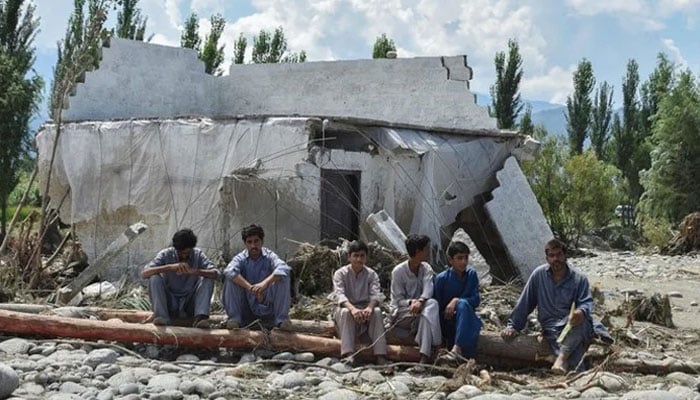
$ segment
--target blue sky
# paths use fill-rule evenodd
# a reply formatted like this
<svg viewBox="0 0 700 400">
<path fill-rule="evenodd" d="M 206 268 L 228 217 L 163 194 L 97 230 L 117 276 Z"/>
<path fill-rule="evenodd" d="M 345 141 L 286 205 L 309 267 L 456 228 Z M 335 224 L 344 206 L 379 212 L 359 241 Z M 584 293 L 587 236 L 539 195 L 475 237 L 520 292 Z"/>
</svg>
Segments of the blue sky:
<svg viewBox="0 0 700 400">
<path fill-rule="evenodd" d="M 432 56 L 466 54 L 475 74 L 470 86 L 474 92 L 487 93 L 494 80 L 493 58 L 496 51 L 506 50 L 508 38 L 518 39 L 524 61 L 524 77 L 521 86 L 523 98 L 563 104 L 572 89 L 571 74 L 584 56 L 592 61 L 597 81 L 605 80 L 614 85 L 618 107 L 621 82 L 629 58 L 638 60 L 642 81 L 653 70 L 657 53 L 664 52 L 681 67 L 700 73 L 700 0 L 384 0 L 140 0 L 139 5 L 148 18 L 147 35 L 153 34 L 152 43 L 178 46 L 183 22 L 192 9 L 201 17 L 200 28 L 205 35 L 209 28 L 208 17 L 214 13 L 222 13 L 228 22 L 224 34 L 226 46 L 226 63 L 230 64 L 234 40 L 241 32 L 251 40 L 260 29 L 284 28 L 291 51 L 306 50 L 309 61 L 369 58 L 375 38 L 384 32 L 397 43 L 399 57 Z M 41 31 L 36 38 L 37 54 L 36 68 L 50 86 L 52 68 L 56 58 L 56 43 L 63 37 L 73 0 L 34 0 L 41 20 Z"/>
</svg>

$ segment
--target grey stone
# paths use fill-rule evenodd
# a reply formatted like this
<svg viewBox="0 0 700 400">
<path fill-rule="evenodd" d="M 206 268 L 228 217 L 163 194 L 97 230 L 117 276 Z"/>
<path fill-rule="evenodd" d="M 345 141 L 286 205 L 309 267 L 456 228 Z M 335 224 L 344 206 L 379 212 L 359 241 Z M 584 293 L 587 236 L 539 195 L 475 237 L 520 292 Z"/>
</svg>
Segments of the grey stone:
<svg viewBox="0 0 700 400">
<path fill-rule="evenodd" d="M 359 396 L 357 393 L 347 389 L 338 389 L 327 393 L 319 397 L 318 400 L 358 400 Z"/>
<path fill-rule="evenodd" d="M 676 291 L 672 291 L 667 293 L 668 297 L 675 298 L 683 298 L 683 294 L 680 292 Z"/>
<path fill-rule="evenodd" d="M 81 377 L 72 373 L 68 373 L 63 375 L 62 375 L 59 380 L 61 382 L 68 382 L 79 383 L 82 379 Z"/>
<path fill-rule="evenodd" d="M 211 372 L 216 370 L 217 369 L 213 366 L 199 366 L 192 370 L 192 375 L 197 376 L 201 376 L 209 374 Z"/>
<path fill-rule="evenodd" d="M 666 376 L 666 380 L 672 382 L 688 387 L 695 387 L 698 383 L 697 377 L 681 372 L 672 372 Z"/>
<path fill-rule="evenodd" d="M 94 369 L 96 367 L 101 364 L 113 364 L 119 357 L 119 353 L 111 349 L 97 349 L 90 352 L 84 360 L 83 364 L 88 365 Z"/>
<path fill-rule="evenodd" d="M 416 381 L 414 377 L 410 375 L 403 373 L 402 373 L 392 378 L 391 382 L 400 382 L 410 387 L 414 386 L 416 385 Z"/>
<path fill-rule="evenodd" d="M 246 353 L 242 355 L 238 363 L 239 364 L 244 364 L 254 362 L 258 359 L 257 358 L 254 353 Z"/>
<path fill-rule="evenodd" d="M 337 362 L 329 367 L 332 369 L 340 373 L 346 373 L 352 371 L 351 367 L 344 363 Z"/>
<path fill-rule="evenodd" d="M 30 371 L 37 371 L 37 363 L 34 361 L 23 359 L 15 359 L 10 361 L 9 361 L 8 365 L 12 368 L 17 371 L 21 371 L 25 372 Z"/>
<path fill-rule="evenodd" d="M 203 397 L 207 397 L 214 392 L 216 388 L 214 384 L 208 380 L 202 379 L 196 379 L 194 382 L 194 389 L 196 390 L 193 392 Z"/>
<path fill-rule="evenodd" d="M 176 360 L 178 362 L 199 362 L 200 358 L 197 356 L 193 354 L 183 354 L 179 356 L 178 356 Z"/>
<path fill-rule="evenodd" d="M 185 395 L 193 394 L 195 391 L 195 385 L 193 381 L 187 380 L 181 382 L 179 388 L 180 391 Z"/>
<path fill-rule="evenodd" d="M 139 395 L 135 394 L 131 394 L 121 397 L 120 397 L 116 400 L 141 400 L 141 398 Z"/>
<path fill-rule="evenodd" d="M 586 390 L 582 393 L 581 394 L 581 398 L 592 399 L 599 399 L 604 398 L 609 396 L 609 395 L 604 389 L 597 387 L 593 387 L 591 388 Z"/>
<path fill-rule="evenodd" d="M 444 392 L 427 390 L 422 392 L 418 394 L 417 399 L 418 400 L 444 400 L 446 399 L 446 395 Z"/>
<path fill-rule="evenodd" d="M 338 362 L 338 359 L 330 357 L 325 357 L 320 360 L 316 361 L 316 365 L 318 365 L 324 367 L 328 367 Z"/>
<path fill-rule="evenodd" d="M 667 391 L 674 394 L 680 397 L 685 400 L 693 400 L 700 396 L 698 392 L 686 386 L 674 386 Z"/>
<path fill-rule="evenodd" d="M 96 399 L 99 400 L 113 400 L 114 398 L 114 392 L 110 389 L 105 389 L 103 390 L 97 394 Z"/>
<path fill-rule="evenodd" d="M 691 301 L 690 306 L 695 307 L 699 306 L 698 305 L 698 302 L 696 301 Z"/>
<path fill-rule="evenodd" d="M 189 370 L 188 369 L 187 367 L 174 364 L 170 363 L 161 364 L 158 368 L 159 371 L 166 372 L 179 373 L 185 371 Z"/>
<path fill-rule="evenodd" d="M 290 372 L 283 375 L 278 376 L 273 379 L 271 383 L 274 388 L 281 388 L 288 389 L 305 385 L 305 374 L 301 372 Z"/>
<path fill-rule="evenodd" d="M 294 354 L 290 352 L 283 352 L 281 353 L 276 354 L 271 358 L 274 360 L 282 360 L 287 361 L 294 360 Z"/>
<path fill-rule="evenodd" d="M 50 395 L 47 399 L 48 400 L 79 400 L 82 398 L 81 397 L 75 394 L 67 393 L 58 393 Z"/>
<path fill-rule="evenodd" d="M 121 372 L 121 368 L 117 365 L 113 364 L 99 364 L 95 369 L 93 373 L 94 377 L 103 377 L 108 378 L 120 372 Z"/>
<path fill-rule="evenodd" d="M 375 390 L 380 393 L 392 393 L 398 396 L 407 396 L 411 394 L 410 388 L 405 384 L 399 381 L 391 381 L 385 382 L 380 384 L 375 387 Z"/>
<path fill-rule="evenodd" d="M 86 389 L 87 388 L 77 383 L 68 381 L 70 382 L 65 382 L 60 385 L 60 387 L 59 391 L 63 393 L 67 393 L 78 394 L 83 393 Z"/>
<path fill-rule="evenodd" d="M 302 352 L 304 353 L 299 353 L 294 356 L 294 360 L 301 362 L 310 362 L 308 363 L 314 362 L 315 358 L 314 354 L 310 352 Z"/>
<path fill-rule="evenodd" d="M 648 390 L 644 391 L 632 391 L 627 393 L 623 395 L 622 400 L 683 400 L 683 398 L 677 395 L 667 391 L 657 390 Z"/>
<path fill-rule="evenodd" d="M 487 393 L 489 394 L 484 394 L 473 397 L 472 399 L 477 400 L 512 400 L 511 396 L 509 395 L 494 393 Z"/>
<path fill-rule="evenodd" d="M 182 400 L 184 397 L 183 393 L 178 390 L 167 390 L 159 393 L 153 394 L 149 397 L 149 399 L 154 400 Z"/>
<path fill-rule="evenodd" d="M 464 385 L 454 392 L 450 393 L 447 397 L 448 400 L 456 400 L 469 399 L 483 394 L 483 391 L 476 387 L 471 385 Z"/>
<path fill-rule="evenodd" d="M 27 354 L 32 347 L 34 347 L 32 343 L 24 339 L 18 338 L 13 338 L 0 342 L 0 351 L 9 354 L 13 355 L 20 354 Z"/>
<path fill-rule="evenodd" d="M 121 395 L 138 394 L 140 391 L 139 385 L 136 383 L 126 383 L 124 384 L 119 386 L 118 391 L 119 394 Z"/>
<path fill-rule="evenodd" d="M 386 380 L 382 374 L 376 370 L 372 369 L 367 369 L 369 370 L 364 370 L 360 372 L 359 377 L 360 380 L 375 384 L 383 382 Z"/>
<path fill-rule="evenodd" d="M 183 395 L 178 389 L 181 381 L 179 376 L 174 374 L 165 374 L 163 375 L 156 375 L 151 377 L 146 388 L 146 392 L 153 393 L 171 391 L 176 391 Z"/>
<path fill-rule="evenodd" d="M 340 383 L 334 380 L 326 380 L 316 385 L 315 389 L 319 394 L 323 394 L 331 392 L 341 388 L 342 386 Z"/>
<path fill-rule="evenodd" d="M 40 385 L 33 382 L 27 382 L 22 385 L 17 391 L 21 391 L 28 395 L 33 395 L 35 396 L 44 393 L 44 387 Z M 3 397 L 1 396 L 0 396 L 1 399 Z"/>
<path fill-rule="evenodd" d="M 8 366 L 4 364 L 0 364 L 0 399 L 8 397 L 19 387 L 19 377 L 15 370 Z"/>
</svg>

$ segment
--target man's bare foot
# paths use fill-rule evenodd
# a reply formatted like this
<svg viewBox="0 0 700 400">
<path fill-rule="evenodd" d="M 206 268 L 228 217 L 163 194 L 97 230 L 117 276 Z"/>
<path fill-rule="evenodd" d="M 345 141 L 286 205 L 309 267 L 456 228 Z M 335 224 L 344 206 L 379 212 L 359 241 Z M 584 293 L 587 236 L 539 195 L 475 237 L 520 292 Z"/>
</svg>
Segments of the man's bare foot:
<svg viewBox="0 0 700 400">
<path fill-rule="evenodd" d="M 551 368 L 551 370 L 554 374 L 561 375 L 565 375 L 567 372 L 565 365 L 565 359 L 561 356 L 562 355 L 558 356 Z"/>
</svg>

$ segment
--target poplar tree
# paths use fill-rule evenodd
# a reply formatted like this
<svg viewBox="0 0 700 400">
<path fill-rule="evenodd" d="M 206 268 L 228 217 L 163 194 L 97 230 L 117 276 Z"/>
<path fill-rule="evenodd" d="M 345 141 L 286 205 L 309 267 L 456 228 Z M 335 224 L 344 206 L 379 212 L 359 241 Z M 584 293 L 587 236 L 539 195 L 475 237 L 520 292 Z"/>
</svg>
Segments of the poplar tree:
<svg viewBox="0 0 700 400">
<path fill-rule="evenodd" d="M 592 106 L 591 94 L 595 85 L 595 79 L 591 62 L 584 58 L 579 63 L 577 69 L 573 75 L 574 92 L 572 96 L 567 96 L 567 110 L 566 117 L 570 151 L 572 155 L 578 154 L 582 154 L 583 148 L 583 144 L 588 134 L 590 127 Z"/>
<path fill-rule="evenodd" d="M 519 85 L 523 74 L 522 63 L 522 59 L 520 55 L 518 43 L 512 38 L 508 43 L 508 50 L 507 61 L 505 52 L 497 52 L 495 56 L 494 61 L 496 72 L 496 83 L 490 88 L 490 92 L 492 99 L 492 104 L 497 124 L 500 129 L 515 129 L 517 118 L 523 107 L 519 92 Z"/>
</svg>

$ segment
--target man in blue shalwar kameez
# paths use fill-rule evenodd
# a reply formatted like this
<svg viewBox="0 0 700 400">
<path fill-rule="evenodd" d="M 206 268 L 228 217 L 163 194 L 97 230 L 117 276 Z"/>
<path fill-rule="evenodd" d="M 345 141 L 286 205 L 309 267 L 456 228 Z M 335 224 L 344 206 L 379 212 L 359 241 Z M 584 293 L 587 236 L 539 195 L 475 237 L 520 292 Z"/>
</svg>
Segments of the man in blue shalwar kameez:
<svg viewBox="0 0 700 400">
<path fill-rule="evenodd" d="M 448 247 L 447 254 L 450 267 L 436 276 L 433 296 L 439 304 L 441 326 L 443 338 L 447 346 L 451 346 L 451 350 L 445 355 L 441 357 L 442 361 L 450 362 L 458 361 L 463 357 L 474 358 L 480 331 L 483 325 L 475 310 L 480 303 L 478 275 L 474 269 L 468 266 L 468 258 L 470 251 L 467 245 L 458 241 L 452 241 Z"/>
<path fill-rule="evenodd" d="M 264 232 L 261 226 L 251 225 L 244 228 L 241 235 L 246 249 L 235 256 L 224 270 L 224 284 L 222 296 L 222 302 L 228 316 L 226 327 L 230 329 L 238 328 L 249 324 L 257 319 L 267 322 L 272 322 L 274 326 L 286 329 L 290 328 L 289 313 L 291 302 L 290 267 L 273 252 L 263 246 Z"/>
<path fill-rule="evenodd" d="M 215 282 L 220 276 L 220 272 L 199 248 L 195 248 L 198 239 L 190 229 L 181 229 L 174 234 L 172 240 L 172 247 L 161 250 L 149 264 L 144 267 L 142 277 L 148 280 L 149 293 L 153 311 L 153 324 L 158 325 L 170 325 L 173 320 L 194 317 L 193 326 L 199 328 L 208 328 L 210 304 Z"/>
<path fill-rule="evenodd" d="M 572 369 L 582 369 L 580 362 L 594 335 L 598 335 L 604 341 L 611 343 L 612 339 L 603 325 L 592 320 L 593 303 L 588 280 L 582 273 L 572 267 L 566 260 L 566 246 L 561 242 L 553 238 L 545 246 L 546 263 L 536 268 L 530 276 L 509 320 L 508 325 L 501 334 L 504 339 L 509 340 L 526 326 L 528 315 L 537 307 L 537 318 L 541 325 L 543 334 L 553 352 L 557 357 L 552 367 L 553 372 L 562 374 Z M 560 335 L 568 323 L 570 327 L 566 335 Z"/>
</svg>

